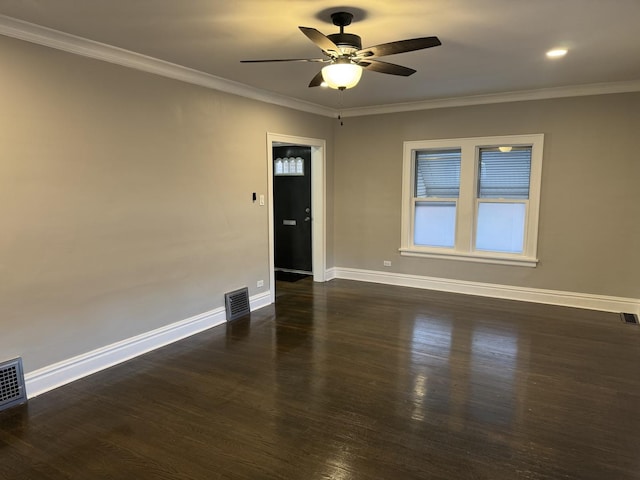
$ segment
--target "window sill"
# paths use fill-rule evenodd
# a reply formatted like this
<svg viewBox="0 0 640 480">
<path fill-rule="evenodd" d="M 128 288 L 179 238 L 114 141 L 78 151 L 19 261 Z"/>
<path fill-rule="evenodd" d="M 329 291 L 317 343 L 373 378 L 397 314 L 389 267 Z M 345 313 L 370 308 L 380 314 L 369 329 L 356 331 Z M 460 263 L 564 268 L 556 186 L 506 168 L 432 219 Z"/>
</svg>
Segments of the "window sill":
<svg viewBox="0 0 640 480">
<path fill-rule="evenodd" d="M 404 248 L 399 249 L 401 256 L 429 258 L 448 260 L 466 261 L 469 262 L 530 267 L 536 267 L 539 261 L 537 258 L 518 256 L 483 253 L 474 252 L 470 253 L 446 251 L 423 250 Z"/>
</svg>

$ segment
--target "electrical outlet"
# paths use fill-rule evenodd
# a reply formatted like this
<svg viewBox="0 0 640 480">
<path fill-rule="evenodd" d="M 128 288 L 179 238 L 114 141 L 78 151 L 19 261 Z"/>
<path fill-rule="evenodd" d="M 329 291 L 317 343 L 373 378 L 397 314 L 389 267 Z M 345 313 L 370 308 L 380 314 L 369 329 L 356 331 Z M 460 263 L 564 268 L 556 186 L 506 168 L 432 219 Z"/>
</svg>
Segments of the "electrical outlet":
<svg viewBox="0 0 640 480">
<path fill-rule="evenodd" d="M 263 280 L 259 280 L 258 279 L 257 284 L 258 289 L 259 287 L 263 287 L 264 286 L 264 282 Z"/>
<path fill-rule="evenodd" d="M 391 261 L 385 260 L 384 262 L 383 260 L 383 265 L 386 267 L 390 267 L 391 265 Z"/>
</svg>

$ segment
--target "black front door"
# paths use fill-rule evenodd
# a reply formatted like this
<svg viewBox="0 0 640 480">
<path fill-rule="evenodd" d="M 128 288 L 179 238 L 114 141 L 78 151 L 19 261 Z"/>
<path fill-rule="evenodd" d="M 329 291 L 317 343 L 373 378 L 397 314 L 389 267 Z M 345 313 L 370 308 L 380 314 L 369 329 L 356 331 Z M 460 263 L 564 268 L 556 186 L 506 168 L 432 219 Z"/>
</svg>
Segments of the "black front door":
<svg viewBox="0 0 640 480">
<path fill-rule="evenodd" d="M 311 198 L 311 147 L 296 146 L 273 147 L 274 197 L 275 268 L 279 270 L 312 273 Z"/>
</svg>

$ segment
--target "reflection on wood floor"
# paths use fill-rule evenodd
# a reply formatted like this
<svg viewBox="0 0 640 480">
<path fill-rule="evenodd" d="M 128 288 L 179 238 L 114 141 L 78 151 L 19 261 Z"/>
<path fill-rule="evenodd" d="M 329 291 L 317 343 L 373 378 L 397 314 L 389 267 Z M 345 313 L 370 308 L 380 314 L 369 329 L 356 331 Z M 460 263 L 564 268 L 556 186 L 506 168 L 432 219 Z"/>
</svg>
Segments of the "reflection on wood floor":
<svg viewBox="0 0 640 480">
<path fill-rule="evenodd" d="M 277 303 L 231 323 L 197 335 L 31 400 L 29 404 L 0 414 L 0 479 L 335 479 L 640 479 L 640 327 L 624 324 L 613 314 L 338 280 L 316 285 L 309 278 L 293 283 L 278 283 Z"/>
</svg>

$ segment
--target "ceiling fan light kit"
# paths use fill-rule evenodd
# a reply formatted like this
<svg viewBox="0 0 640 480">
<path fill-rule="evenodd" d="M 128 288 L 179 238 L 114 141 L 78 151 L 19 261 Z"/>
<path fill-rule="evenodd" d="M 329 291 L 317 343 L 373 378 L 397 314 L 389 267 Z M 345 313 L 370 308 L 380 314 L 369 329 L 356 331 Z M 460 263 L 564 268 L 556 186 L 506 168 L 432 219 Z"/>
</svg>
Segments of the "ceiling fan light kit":
<svg viewBox="0 0 640 480">
<path fill-rule="evenodd" d="M 314 28 L 300 26 L 299 29 L 317 46 L 322 50 L 324 58 L 300 59 L 242 60 L 242 63 L 287 62 L 315 62 L 328 64 L 311 80 L 308 87 L 327 86 L 334 89 L 343 90 L 351 88 L 357 85 L 364 70 L 399 76 L 409 76 L 416 72 L 414 69 L 375 59 L 379 57 L 435 47 L 442 44 L 436 36 L 409 39 L 371 46 L 363 49 L 360 36 L 344 32 L 344 27 L 351 24 L 354 15 L 348 12 L 336 12 L 331 15 L 333 23 L 340 28 L 340 33 L 325 35 Z"/>
<path fill-rule="evenodd" d="M 361 78 L 362 74 L 362 69 L 359 65 L 347 62 L 340 63 L 333 63 L 322 68 L 322 77 L 327 86 L 334 89 L 343 90 L 351 88 L 357 85 Z"/>
</svg>

